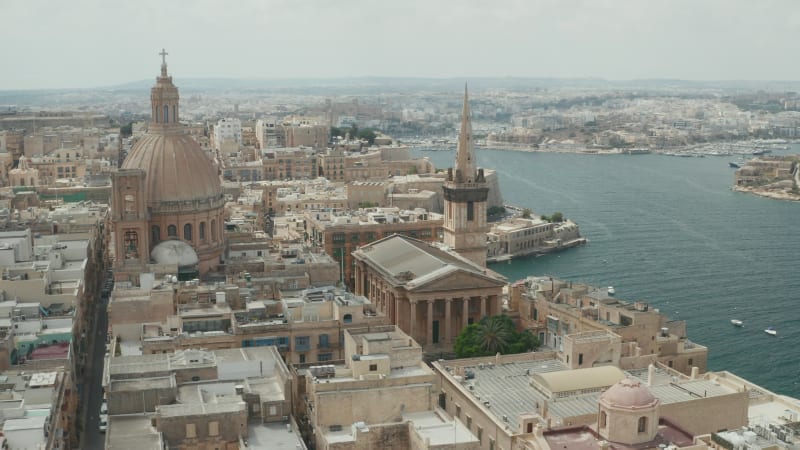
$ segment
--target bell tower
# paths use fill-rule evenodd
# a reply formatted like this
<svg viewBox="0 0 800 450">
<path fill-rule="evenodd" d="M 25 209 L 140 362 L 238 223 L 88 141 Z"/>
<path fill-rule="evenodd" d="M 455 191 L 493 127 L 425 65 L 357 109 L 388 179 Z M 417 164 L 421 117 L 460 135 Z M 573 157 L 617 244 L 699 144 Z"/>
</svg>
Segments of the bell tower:
<svg viewBox="0 0 800 450">
<path fill-rule="evenodd" d="M 148 215 L 146 206 L 145 185 L 145 172 L 140 169 L 121 169 L 112 174 L 113 188 L 111 206 L 111 215 L 114 233 L 115 275 L 118 280 L 128 280 L 137 276 L 149 262 L 150 247 L 147 226 Z"/>
<path fill-rule="evenodd" d="M 461 127 L 454 168 L 448 169 L 447 179 L 443 188 L 444 196 L 444 243 L 461 255 L 485 268 L 487 247 L 486 238 L 487 226 L 487 201 L 489 189 L 485 179 L 483 169 L 477 169 L 472 138 L 472 130 L 467 87 L 465 87 Z"/>
</svg>

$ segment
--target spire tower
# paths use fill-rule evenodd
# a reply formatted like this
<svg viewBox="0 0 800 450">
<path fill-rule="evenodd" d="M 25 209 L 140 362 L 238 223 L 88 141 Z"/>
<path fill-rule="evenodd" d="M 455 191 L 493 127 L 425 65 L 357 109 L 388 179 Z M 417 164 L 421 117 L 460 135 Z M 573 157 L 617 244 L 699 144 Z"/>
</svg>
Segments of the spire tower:
<svg viewBox="0 0 800 450">
<path fill-rule="evenodd" d="M 466 83 L 465 86 L 461 126 L 456 156 L 455 167 L 456 179 L 460 181 L 469 183 L 474 182 L 477 174 L 472 136 L 472 129 L 471 118 L 468 99 L 468 89 Z"/>
<path fill-rule="evenodd" d="M 455 167 L 448 169 L 448 175 L 443 189 L 445 206 L 444 229 L 444 243 L 461 255 L 480 266 L 485 267 L 486 259 L 486 234 L 488 230 L 486 213 L 489 188 L 485 180 L 483 169 L 477 169 L 472 138 L 472 131 L 467 86 L 465 85 L 462 119 L 455 163 Z"/>
</svg>

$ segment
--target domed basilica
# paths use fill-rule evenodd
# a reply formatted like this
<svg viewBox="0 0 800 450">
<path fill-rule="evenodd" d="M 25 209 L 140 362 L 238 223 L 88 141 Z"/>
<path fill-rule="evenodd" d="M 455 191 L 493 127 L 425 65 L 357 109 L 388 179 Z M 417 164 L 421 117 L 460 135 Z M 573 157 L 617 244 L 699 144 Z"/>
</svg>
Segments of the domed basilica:
<svg viewBox="0 0 800 450">
<path fill-rule="evenodd" d="M 149 271 L 148 264 L 177 265 L 181 276 L 186 278 L 204 275 L 218 267 L 223 250 L 223 221 L 224 199 L 216 165 L 201 149 L 197 141 L 187 134 L 179 122 L 179 91 L 167 74 L 166 53 L 162 51 L 161 73 L 151 91 L 152 118 L 147 134 L 135 143 L 120 169 L 113 176 L 112 216 L 114 239 L 116 279 L 135 281 L 140 273 Z"/>
</svg>

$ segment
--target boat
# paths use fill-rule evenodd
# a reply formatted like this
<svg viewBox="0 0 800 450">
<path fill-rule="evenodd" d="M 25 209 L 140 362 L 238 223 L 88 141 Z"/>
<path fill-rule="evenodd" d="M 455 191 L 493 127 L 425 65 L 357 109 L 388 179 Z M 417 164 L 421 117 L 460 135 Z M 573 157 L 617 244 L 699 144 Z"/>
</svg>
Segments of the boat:
<svg viewBox="0 0 800 450">
<path fill-rule="evenodd" d="M 739 168 L 741 167 L 740 163 L 732 161 L 728 163 L 731 168 Z"/>
<path fill-rule="evenodd" d="M 609 286 L 607 291 L 608 295 L 612 296 L 615 295 L 615 290 L 613 286 Z"/>
<path fill-rule="evenodd" d="M 736 319 L 731 319 L 731 323 L 735 326 L 738 327 L 742 327 L 743 325 L 743 321 Z"/>
<path fill-rule="evenodd" d="M 775 327 L 769 327 L 763 331 L 766 333 L 773 336 L 777 336 L 777 331 L 773 328 Z"/>
</svg>

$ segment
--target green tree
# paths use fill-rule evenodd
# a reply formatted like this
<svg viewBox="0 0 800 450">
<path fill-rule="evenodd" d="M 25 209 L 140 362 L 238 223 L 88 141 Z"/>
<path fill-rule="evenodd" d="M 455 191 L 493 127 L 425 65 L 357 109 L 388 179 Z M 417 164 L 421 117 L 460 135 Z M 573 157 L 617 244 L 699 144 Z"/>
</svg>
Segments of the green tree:
<svg viewBox="0 0 800 450">
<path fill-rule="evenodd" d="M 563 219 L 563 214 L 560 212 L 554 212 L 552 216 L 550 216 L 550 221 L 558 223 L 563 222 L 564 218 Z"/>
<path fill-rule="evenodd" d="M 499 353 L 504 354 L 522 353 L 533 350 L 539 346 L 538 340 L 529 330 L 517 331 L 515 324 L 509 316 L 505 315 L 486 316 L 478 323 L 467 326 L 457 337 L 454 347 L 455 354 L 461 358 L 466 357 L 489 356 Z"/>
<path fill-rule="evenodd" d="M 532 210 L 528 208 L 524 208 L 522 212 L 522 218 L 530 219 L 532 215 Z"/>
<path fill-rule="evenodd" d="M 513 328 L 509 328 L 502 318 L 509 316 L 493 316 L 487 318 L 488 320 L 482 320 L 479 328 L 478 337 L 479 343 L 482 349 L 492 354 L 503 353 L 508 349 L 509 344 L 509 340 L 514 332 Z"/>
<path fill-rule="evenodd" d="M 355 135 L 350 135 L 356 137 L 362 140 L 366 140 L 370 146 L 374 143 L 376 137 L 376 133 L 371 129 L 366 129 L 357 131 Z"/>
<path fill-rule="evenodd" d="M 501 206 L 492 206 L 487 209 L 487 215 L 492 216 L 500 215 L 505 213 L 506 211 L 505 207 Z"/>
<path fill-rule="evenodd" d="M 129 122 L 129 123 L 120 127 L 120 133 L 122 137 L 128 137 L 132 135 L 132 126 L 133 122 Z"/>
</svg>

